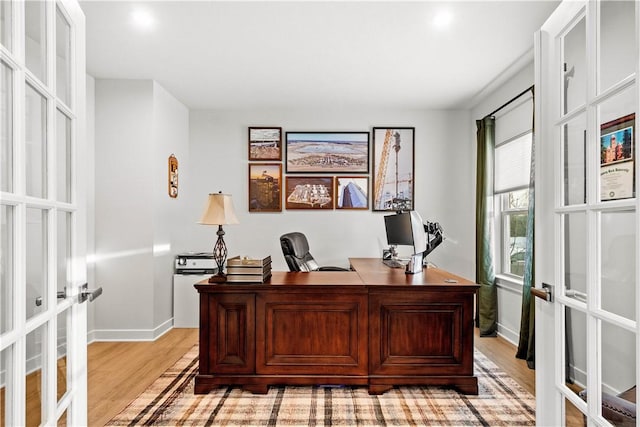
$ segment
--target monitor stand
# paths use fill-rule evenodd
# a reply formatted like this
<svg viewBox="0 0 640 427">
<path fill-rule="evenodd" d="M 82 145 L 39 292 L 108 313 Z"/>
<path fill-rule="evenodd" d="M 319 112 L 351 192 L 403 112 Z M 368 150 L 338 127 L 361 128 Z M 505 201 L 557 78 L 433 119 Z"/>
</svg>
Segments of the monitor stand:
<svg viewBox="0 0 640 427">
<path fill-rule="evenodd" d="M 406 266 L 405 274 L 415 274 L 422 273 L 423 269 L 423 252 L 412 255 Z"/>
</svg>

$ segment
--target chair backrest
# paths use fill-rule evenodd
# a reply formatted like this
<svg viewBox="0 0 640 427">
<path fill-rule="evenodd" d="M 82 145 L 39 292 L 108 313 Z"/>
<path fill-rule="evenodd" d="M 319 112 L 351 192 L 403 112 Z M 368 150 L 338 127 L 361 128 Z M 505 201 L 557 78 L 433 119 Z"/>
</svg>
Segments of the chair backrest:
<svg viewBox="0 0 640 427">
<path fill-rule="evenodd" d="M 297 232 L 283 234 L 280 238 L 281 247 L 286 261 L 290 271 L 294 272 L 299 271 L 307 272 L 317 270 L 319 266 L 309 251 L 309 247 L 307 239 L 303 233 Z"/>
</svg>

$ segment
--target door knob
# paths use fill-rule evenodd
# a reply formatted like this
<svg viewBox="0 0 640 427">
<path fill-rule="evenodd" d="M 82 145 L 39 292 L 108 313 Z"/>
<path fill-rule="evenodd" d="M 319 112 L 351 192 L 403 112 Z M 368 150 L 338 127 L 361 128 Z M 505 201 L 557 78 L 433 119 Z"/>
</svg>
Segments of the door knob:
<svg viewBox="0 0 640 427">
<path fill-rule="evenodd" d="M 542 287 L 540 288 L 531 288 L 530 291 L 531 294 L 546 301 L 551 302 L 553 301 L 552 295 L 552 291 L 553 285 L 545 284 L 547 283 L 542 283 Z"/>
<path fill-rule="evenodd" d="M 103 291 L 102 287 L 98 287 L 97 289 L 88 289 L 88 283 L 84 283 L 86 284 L 82 285 L 81 290 L 79 297 L 79 303 L 81 303 L 87 300 L 92 301 L 97 298 L 101 295 Z"/>
</svg>

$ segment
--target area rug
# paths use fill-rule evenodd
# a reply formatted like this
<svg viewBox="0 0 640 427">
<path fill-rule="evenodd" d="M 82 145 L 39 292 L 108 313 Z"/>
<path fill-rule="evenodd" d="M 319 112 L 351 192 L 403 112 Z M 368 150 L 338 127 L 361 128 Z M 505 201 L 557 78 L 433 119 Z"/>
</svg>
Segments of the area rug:
<svg viewBox="0 0 640 427">
<path fill-rule="evenodd" d="M 479 380 L 479 392 L 477 396 L 461 394 L 453 390 L 439 387 L 397 387 L 381 395 L 369 395 L 366 387 L 271 387 L 266 395 L 251 394 L 238 387 L 223 387 L 204 395 L 194 395 L 193 390 L 194 377 L 198 368 L 198 347 L 195 346 L 110 422 L 106 426 L 131 426 L 146 425 L 169 426 L 453 426 L 472 425 L 495 426 L 535 425 L 535 398 L 521 387 L 481 353 L 475 350 L 475 372 Z"/>
</svg>

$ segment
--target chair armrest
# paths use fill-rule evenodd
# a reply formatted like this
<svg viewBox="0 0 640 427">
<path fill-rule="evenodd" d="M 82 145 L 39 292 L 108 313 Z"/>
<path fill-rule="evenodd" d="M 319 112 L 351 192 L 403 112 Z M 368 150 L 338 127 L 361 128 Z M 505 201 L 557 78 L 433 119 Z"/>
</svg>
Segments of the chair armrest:
<svg viewBox="0 0 640 427">
<path fill-rule="evenodd" d="M 348 269 L 339 267 L 331 266 L 322 266 L 324 267 L 319 267 L 318 271 L 351 271 Z"/>
</svg>

